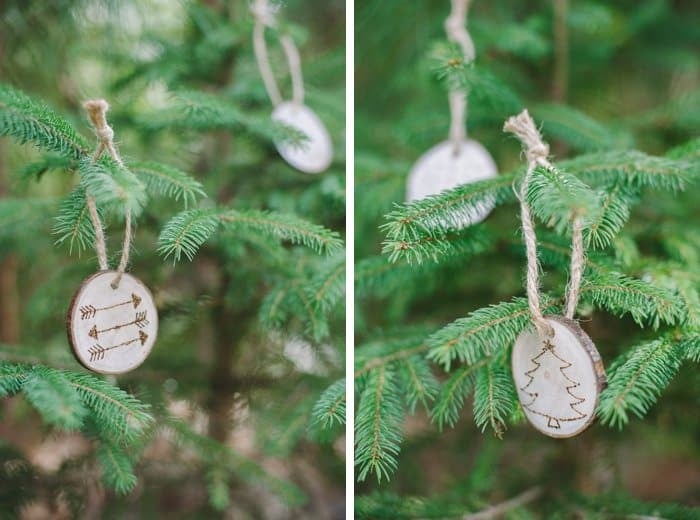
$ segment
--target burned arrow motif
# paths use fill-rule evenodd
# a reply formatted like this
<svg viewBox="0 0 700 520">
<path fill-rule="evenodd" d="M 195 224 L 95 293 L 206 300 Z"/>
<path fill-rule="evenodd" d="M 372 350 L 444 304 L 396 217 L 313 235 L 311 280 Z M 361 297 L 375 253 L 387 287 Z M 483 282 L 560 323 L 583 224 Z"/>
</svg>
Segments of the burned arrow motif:
<svg viewBox="0 0 700 520">
<path fill-rule="evenodd" d="M 148 335 L 144 331 L 139 331 L 139 336 L 137 337 L 109 347 L 103 347 L 98 344 L 96 344 L 88 349 L 88 353 L 90 354 L 90 361 L 96 361 L 104 359 L 105 356 L 108 351 L 121 347 L 127 346 L 136 342 L 140 342 L 142 346 L 143 346 L 148 338 Z"/>
<path fill-rule="evenodd" d="M 125 305 L 132 304 L 134 309 L 138 307 L 142 300 L 143 299 L 133 292 L 130 299 L 125 301 L 114 304 L 109 306 L 101 307 L 95 307 L 92 305 L 86 305 L 79 308 L 81 315 L 81 320 L 90 319 L 94 317 L 99 311 L 107 310 Z"/>
<path fill-rule="evenodd" d="M 148 325 L 149 323 L 147 316 L 147 311 L 136 312 L 135 319 L 129 322 L 124 323 L 115 325 L 104 329 L 98 329 L 97 325 L 93 325 L 93 326 L 88 333 L 88 335 L 96 340 L 98 339 L 100 334 L 109 331 L 113 330 L 117 330 L 121 328 L 133 325 L 137 326 L 140 329 Z"/>
</svg>

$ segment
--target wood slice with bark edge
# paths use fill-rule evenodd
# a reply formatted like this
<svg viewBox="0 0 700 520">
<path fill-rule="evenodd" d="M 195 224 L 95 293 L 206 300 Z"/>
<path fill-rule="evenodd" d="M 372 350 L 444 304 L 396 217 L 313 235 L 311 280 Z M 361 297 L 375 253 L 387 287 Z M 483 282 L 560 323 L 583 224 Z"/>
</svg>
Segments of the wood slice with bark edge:
<svg viewBox="0 0 700 520">
<path fill-rule="evenodd" d="M 529 330 L 520 334 L 515 342 L 511 360 L 514 383 L 525 415 L 532 426 L 542 433 L 554 438 L 568 438 L 578 435 L 590 426 L 594 421 L 600 393 L 606 387 L 606 377 L 603 362 L 593 342 L 576 321 L 560 316 L 545 316 L 555 331 L 555 337 L 543 341 L 535 331 Z M 556 386 L 552 379 L 560 379 L 556 401 L 552 406 L 552 393 L 538 403 L 537 400 L 542 392 Z M 575 343 L 561 343 L 572 337 Z"/>
<path fill-rule="evenodd" d="M 275 145 L 279 153 L 286 162 L 299 171 L 309 174 L 317 174 L 326 170 L 331 165 L 333 154 L 332 141 L 325 126 L 312 109 L 304 105 L 290 101 L 279 104 L 274 110 L 271 116 L 272 120 L 294 128 L 304 134 L 308 138 L 302 143 L 297 145 L 275 139 Z"/>
<path fill-rule="evenodd" d="M 68 310 L 66 323 L 68 339 L 74 355 L 80 364 L 92 371 L 104 374 L 120 374 L 130 371 L 142 364 L 148 356 L 156 341 L 158 328 L 158 314 L 151 292 L 141 281 L 125 272 L 118 287 L 114 289 L 110 285 L 118 275 L 117 271 L 106 270 L 97 272 L 83 281 L 71 300 Z"/>
</svg>

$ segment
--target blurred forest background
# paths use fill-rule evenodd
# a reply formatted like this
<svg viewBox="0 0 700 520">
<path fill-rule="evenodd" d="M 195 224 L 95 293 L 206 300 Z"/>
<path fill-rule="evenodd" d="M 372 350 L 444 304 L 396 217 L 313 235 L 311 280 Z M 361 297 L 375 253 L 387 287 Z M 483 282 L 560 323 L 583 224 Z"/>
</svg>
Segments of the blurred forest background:
<svg viewBox="0 0 700 520">
<path fill-rule="evenodd" d="M 98 269 L 94 251 L 56 243 L 54 217 L 77 181 L 69 159 L 3 138 L 0 142 L 0 351 L 4 373 L 32 369 L 33 386 L 0 402 L 0 517 L 51 518 L 338 518 L 344 512 L 344 433 L 342 425 L 312 415 L 312 409 L 329 385 L 333 396 L 344 396 L 342 378 L 344 363 L 344 256 L 341 239 L 345 222 L 344 128 L 345 86 L 345 1 L 282 1 L 278 19 L 300 48 L 308 104 L 327 125 L 335 147 L 332 168 L 316 177 L 299 173 L 284 163 L 271 142 L 279 130 L 268 119 L 272 110 L 254 59 L 251 37 L 254 22 L 247 0 L 30 1 L 0 0 L 0 82 L 48 104 L 90 143 L 96 142 L 81 104 L 85 99 L 106 98 L 111 106 L 108 119 L 125 162 L 154 161 L 185 172 L 198 181 L 207 196 L 201 199 L 198 185 L 177 172 L 154 170 L 149 188 L 172 194 L 190 190 L 177 201 L 153 196 L 137 220 L 130 271 L 152 289 L 160 312 L 160 336 L 148 360 L 133 372 L 106 380 L 132 393 L 155 419 L 134 445 L 97 454 L 87 418 L 79 431 L 67 432 L 49 411 L 64 404 L 50 389 L 53 383 L 73 396 L 65 381 L 75 381 L 82 369 L 72 357 L 64 329 L 67 306 L 82 280 Z M 292 214 L 332 231 L 322 231 L 328 242 L 316 251 L 269 237 L 285 237 L 284 222 L 272 222 L 263 233 L 244 225 L 226 227 L 209 239 L 192 261 L 158 255 L 158 236 L 166 222 L 184 209 L 183 201 L 203 211 L 187 214 L 211 236 L 213 207 Z M 291 91 L 282 51 L 274 32 L 267 31 L 271 59 L 284 94 Z M 114 263 L 124 228 L 120 218 L 108 215 L 108 239 Z M 32 368 L 45 365 L 61 372 L 40 372 Z M 168 188 L 167 175 L 174 175 L 175 187 Z"/>
<path fill-rule="evenodd" d="M 485 509 L 484 519 L 499 516 L 488 507 L 517 496 L 516 504 L 505 503 L 509 518 L 639 518 L 635 514 L 666 518 L 698 518 L 700 511 L 700 424 L 696 411 L 700 402 L 700 376 L 696 362 L 682 360 L 678 352 L 662 360 L 649 357 L 667 377 L 645 379 L 646 389 L 635 388 L 635 374 L 630 375 L 630 388 L 658 398 L 644 418 L 644 405 L 620 429 L 598 423 L 578 437 L 566 440 L 549 439 L 527 425 L 508 391 L 501 405 L 508 415 L 502 440 L 495 436 L 482 409 L 472 411 L 471 382 L 460 388 L 457 378 L 465 366 L 455 361 L 449 373 L 425 356 L 441 328 L 475 310 L 523 295 L 524 260 L 518 206 L 508 185 L 497 198 L 501 202 L 481 226 L 451 235 L 453 243 L 435 246 L 437 262 L 426 253 L 421 264 L 411 264 L 387 237 L 410 211 L 395 207 L 404 202 L 408 172 L 422 153 L 447 138 L 449 122 L 446 81 L 456 51 L 446 51 L 444 21 L 450 11 L 450 1 L 377 2 L 357 0 L 355 21 L 356 141 L 356 254 L 356 461 L 356 477 L 358 518 L 472 518 L 468 513 Z M 696 177 L 700 128 L 700 10 L 697 2 L 661 0 L 627 1 L 472 1 L 466 24 L 476 46 L 476 72 L 469 97 L 467 134 L 490 150 L 502 175 L 523 170 L 520 143 L 502 131 L 504 120 L 527 107 L 551 148 L 554 163 L 589 153 L 636 149 L 651 155 L 682 158 L 684 175 Z M 697 183 L 689 182 L 683 194 L 650 190 L 637 198 L 623 232 L 594 258 L 626 273 L 687 296 L 688 316 L 697 316 L 700 275 L 700 216 Z M 596 343 L 610 375 L 612 361 L 632 350 L 631 343 L 641 343 L 659 335 L 648 327 L 640 330 L 629 315 L 618 318 L 588 302 L 578 307 L 582 326 Z M 564 291 L 570 238 L 556 236 L 538 220 L 538 239 L 561 246 L 559 251 L 543 251 L 544 291 Z M 685 329 L 692 337 L 687 356 L 698 358 L 697 321 L 689 317 Z M 452 387 L 467 396 L 440 409 Z M 431 234 L 416 224 L 416 236 Z M 499 342 L 499 331 L 483 336 Z M 398 261 L 389 263 L 389 251 Z M 636 308 L 645 313 L 646 302 Z"/>
</svg>

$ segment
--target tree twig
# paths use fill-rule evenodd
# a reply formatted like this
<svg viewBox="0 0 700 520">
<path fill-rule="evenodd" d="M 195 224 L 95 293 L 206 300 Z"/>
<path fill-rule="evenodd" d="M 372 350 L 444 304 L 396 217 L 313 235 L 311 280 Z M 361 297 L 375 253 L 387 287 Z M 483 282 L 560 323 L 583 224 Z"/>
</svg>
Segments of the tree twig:
<svg viewBox="0 0 700 520">
<path fill-rule="evenodd" d="M 488 520 L 499 517 L 511 510 L 522 506 L 537 499 L 541 495 L 542 491 L 540 487 L 534 487 L 510 499 L 495 505 L 489 507 L 481 511 L 474 513 L 470 513 L 463 516 L 461 520 Z"/>
</svg>

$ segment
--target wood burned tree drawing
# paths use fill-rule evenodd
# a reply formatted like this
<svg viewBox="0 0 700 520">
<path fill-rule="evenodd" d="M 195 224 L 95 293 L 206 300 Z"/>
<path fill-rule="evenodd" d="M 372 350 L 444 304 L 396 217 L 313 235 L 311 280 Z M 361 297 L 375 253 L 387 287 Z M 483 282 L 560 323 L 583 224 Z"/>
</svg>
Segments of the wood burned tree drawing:
<svg viewBox="0 0 700 520">
<path fill-rule="evenodd" d="M 580 387 L 580 383 L 569 377 L 565 371 L 573 366 L 555 352 L 555 345 L 549 341 L 545 341 L 541 352 L 531 360 L 535 367 L 524 373 L 529 379 L 527 384 L 520 389 L 531 397 L 531 401 L 522 405 L 531 412 L 547 418 L 547 426 L 556 429 L 561 429 L 560 421 L 577 421 L 586 418 L 586 415 L 575 407 L 585 402 L 585 398 L 575 395 L 574 389 Z M 552 411 L 542 406 L 541 400 L 537 400 L 540 396 L 559 392 L 563 387 L 571 398 L 569 405 L 572 411 L 572 415 L 566 416 L 554 416 Z"/>
</svg>

